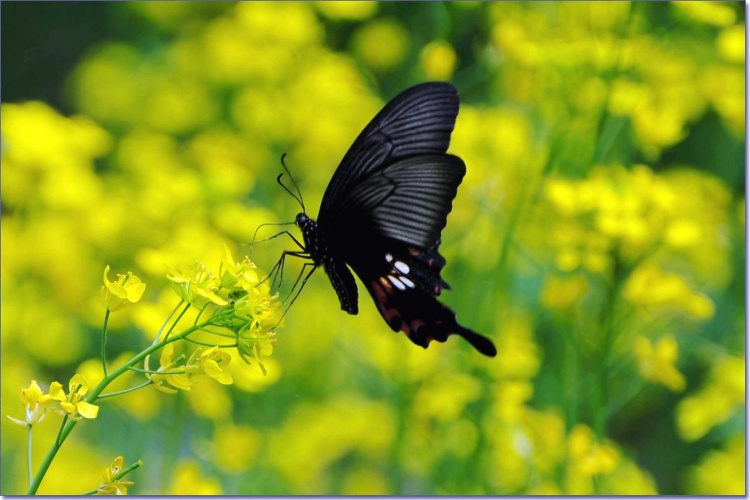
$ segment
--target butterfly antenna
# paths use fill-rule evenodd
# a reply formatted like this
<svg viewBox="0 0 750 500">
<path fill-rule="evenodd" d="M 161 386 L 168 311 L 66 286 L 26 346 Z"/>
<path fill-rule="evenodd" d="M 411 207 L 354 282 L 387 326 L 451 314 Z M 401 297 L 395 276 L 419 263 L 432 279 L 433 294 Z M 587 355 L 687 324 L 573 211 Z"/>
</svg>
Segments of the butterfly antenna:
<svg viewBox="0 0 750 500">
<path fill-rule="evenodd" d="M 282 166 L 285 171 L 290 178 L 293 185 L 295 189 L 297 194 L 293 193 L 287 186 L 282 183 L 281 178 L 283 177 L 283 173 L 277 177 L 277 181 L 300 205 L 304 214 L 306 212 L 304 203 L 302 197 L 301 191 L 298 185 L 294 179 L 290 171 L 286 165 L 284 160 L 287 154 L 285 152 L 281 157 Z"/>
</svg>

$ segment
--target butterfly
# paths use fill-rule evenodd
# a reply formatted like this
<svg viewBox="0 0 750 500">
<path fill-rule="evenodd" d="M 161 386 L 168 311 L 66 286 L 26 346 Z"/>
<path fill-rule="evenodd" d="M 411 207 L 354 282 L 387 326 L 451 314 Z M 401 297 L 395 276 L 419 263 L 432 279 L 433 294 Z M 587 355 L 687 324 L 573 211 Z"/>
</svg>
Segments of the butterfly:
<svg viewBox="0 0 750 500">
<path fill-rule="evenodd" d="M 302 252 L 285 252 L 308 259 L 312 268 L 307 277 L 320 266 L 324 268 L 338 297 L 342 309 L 350 314 L 358 314 L 358 289 L 351 270 L 357 275 L 365 286 L 384 320 L 393 331 L 403 331 L 414 344 L 427 348 L 432 340 L 443 342 L 452 334 L 460 335 L 482 354 L 494 357 L 497 352 L 491 340 L 459 324 L 453 311 L 436 299 L 442 290 L 451 288 L 439 275 L 446 262 L 439 252 L 440 236 L 467 168 L 459 157 L 446 153 L 459 109 L 458 93 L 453 85 L 443 82 L 428 82 L 409 88 L 391 100 L 359 134 L 336 170 L 323 196 L 317 221 L 307 215 L 304 208 L 294 219 L 303 236 Z"/>
</svg>

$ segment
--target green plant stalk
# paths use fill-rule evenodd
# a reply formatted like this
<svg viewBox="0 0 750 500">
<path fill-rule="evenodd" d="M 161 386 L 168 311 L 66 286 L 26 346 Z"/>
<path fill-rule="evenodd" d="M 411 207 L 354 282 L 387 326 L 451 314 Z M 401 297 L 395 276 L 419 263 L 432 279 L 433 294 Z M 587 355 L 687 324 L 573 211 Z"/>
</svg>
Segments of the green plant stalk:
<svg viewBox="0 0 750 500">
<path fill-rule="evenodd" d="M 33 480 L 33 470 L 32 453 L 33 431 L 33 426 L 27 423 L 27 463 L 29 484 L 31 485 Z"/>
<path fill-rule="evenodd" d="M 212 323 L 216 319 L 216 315 L 211 320 L 199 325 L 192 326 L 183 332 L 175 336 L 168 338 L 157 344 L 153 344 L 124 364 L 119 368 L 110 374 L 105 376 L 86 399 L 87 403 L 94 403 L 106 387 L 118 377 L 130 370 L 130 368 L 138 364 L 147 356 L 168 344 L 182 339 Z M 61 429 L 60 433 L 45 457 L 37 473 L 32 480 L 27 494 L 32 495 L 36 493 L 53 460 L 64 442 L 77 423 L 76 420 L 70 419 Z"/>
<path fill-rule="evenodd" d="M 108 320 L 110 315 L 110 311 L 107 307 L 105 314 L 103 325 L 102 333 L 101 352 L 102 365 L 103 371 L 105 378 L 108 374 L 108 371 L 106 357 L 107 329 L 108 325 Z"/>
</svg>

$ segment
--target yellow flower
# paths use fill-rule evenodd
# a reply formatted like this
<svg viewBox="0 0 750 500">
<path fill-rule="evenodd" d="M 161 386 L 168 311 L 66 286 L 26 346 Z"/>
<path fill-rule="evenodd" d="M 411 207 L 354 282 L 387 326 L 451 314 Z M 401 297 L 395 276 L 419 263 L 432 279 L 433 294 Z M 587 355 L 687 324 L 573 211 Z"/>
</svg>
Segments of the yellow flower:
<svg viewBox="0 0 750 500">
<path fill-rule="evenodd" d="M 661 383 L 673 391 L 678 392 L 684 390 L 686 385 L 685 377 L 674 366 L 678 356 L 678 345 L 672 336 L 662 337 L 655 346 L 647 337 L 639 336 L 636 340 L 635 352 L 638 359 L 638 368 L 641 374 L 645 379 Z"/>
<path fill-rule="evenodd" d="M 719 35 L 716 42 L 719 52 L 725 60 L 739 64 L 744 64 L 745 58 L 745 26 L 740 24 L 724 28 Z"/>
<path fill-rule="evenodd" d="M 221 287 L 230 291 L 248 291 L 256 287 L 259 281 L 258 275 L 256 271 L 256 266 L 246 255 L 241 262 L 237 263 L 234 260 L 229 248 L 225 243 L 225 258 L 222 262 L 220 279 Z"/>
<path fill-rule="evenodd" d="M 20 425 L 33 425 L 39 423 L 44 419 L 46 412 L 46 408 L 52 401 L 52 397 L 48 394 L 43 393 L 35 380 L 32 381 L 29 387 L 22 389 L 21 394 L 22 403 L 25 405 L 26 419 L 22 421 L 9 416 L 7 417 L 12 421 Z"/>
<path fill-rule="evenodd" d="M 273 332 L 268 332 L 264 334 L 257 334 L 254 328 L 249 328 L 244 330 L 239 334 L 237 347 L 240 355 L 247 364 L 251 363 L 250 358 L 255 359 L 264 375 L 267 373 L 264 363 L 264 358 L 271 356 L 276 345 L 276 334 Z"/>
<path fill-rule="evenodd" d="M 218 346 L 214 346 L 204 351 L 200 349 L 195 352 L 201 352 L 198 356 L 198 362 L 199 370 L 203 373 L 225 385 L 232 384 L 233 378 L 231 374 L 223 368 L 231 362 L 231 356 L 227 353 L 219 350 Z"/>
<path fill-rule="evenodd" d="M 206 375 L 226 385 L 233 383 L 233 376 L 224 368 L 231 362 L 231 356 L 215 346 L 208 349 L 200 347 L 194 351 L 184 365 L 179 364 L 183 356 L 174 359 L 174 344 L 167 344 L 162 350 L 158 372 L 165 372 L 146 375 L 154 384 L 155 388 L 165 393 L 174 394 L 177 389 L 188 391 L 195 382 L 197 377 L 201 375 Z M 170 386 L 165 385 L 166 381 Z"/>
<path fill-rule="evenodd" d="M 125 275 L 118 274 L 116 282 L 110 282 L 107 275 L 110 269 L 109 264 L 105 268 L 103 277 L 104 285 L 101 290 L 102 302 L 108 310 L 115 311 L 137 302 L 140 300 L 145 290 L 146 286 L 138 277 L 129 272 Z"/>
<path fill-rule="evenodd" d="M 184 461 L 176 467 L 168 494 L 173 495 L 222 495 L 221 483 L 217 480 L 203 473 L 197 463 L 193 461 Z"/>
<path fill-rule="evenodd" d="M 694 495 L 733 495 L 742 496 L 746 494 L 745 474 L 746 468 L 745 437 L 744 433 L 728 440 L 721 449 L 708 451 L 698 466 L 691 467 L 691 473 L 687 475 L 689 489 L 686 493 Z"/>
<path fill-rule="evenodd" d="M 426 45 L 422 50 L 420 56 L 421 64 L 427 77 L 434 80 L 445 80 L 451 77 L 454 71 L 457 57 L 455 52 L 450 44 L 444 41 L 435 41 Z"/>
<path fill-rule="evenodd" d="M 387 18 L 380 18 L 366 24 L 355 32 L 353 40 L 354 51 L 362 60 L 366 64 L 375 70 L 389 71 L 398 66 L 408 54 L 409 44 L 409 33 L 399 21 Z"/>
<path fill-rule="evenodd" d="M 153 382 L 155 388 L 163 392 L 170 394 L 177 393 L 176 389 L 189 390 L 193 382 L 190 377 L 185 371 L 184 368 L 177 365 L 177 361 L 173 360 L 174 352 L 174 345 L 170 343 L 163 347 L 160 358 L 160 366 L 157 371 L 160 372 L 178 372 L 176 373 L 161 373 L 153 374 L 147 373 L 147 377 Z M 147 356 L 145 362 L 146 368 L 148 368 L 149 357 Z M 172 387 L 165 385 L 164 382 L 169 383 Z"/>
<path fill-rule="evenodd" d="M 89 388 L 88 383 L 82 375 L 77 374 L 70 380 L 69 387 L 69 395 L 66 396 L 61 384 L 57 382 L 52 383 L 50 389 L 50 397 L 55 400 L 59 401 L 60 408 L 73 419 L 78 420 L 82 417 L 89 419 L 97 418 L 99 407 L 85 401 L 84 397 Z"/>
<path fill-rule="evenodd" d="M 213 439 L 214 453 L 214 458 L 216 465 L 226 472 L 234 474 L 244 472 L 254 465 L 261 446 L 261 434 L 251 427 L 244 425 L 222 425 L 216 427 Z"/>
<path fill-rule="evenodd" d="M 732 25 L 736 19 L 736 15 L 731 6 L 722 2 L 672 2 L 671 6 L 682 12 L 692 19 L 712 25 L 720 27 Z"/>
<path fill-rule="evenodd" d="M 578 424 L 571 431 L 568 440 L 568 453 L 571 463 L 576 470 L 587 476 L 593 476 L 599 474 L 608 474 L 613 472 L 620 462 L 620 456 L 616 449 L 609 445 L 596 442 L 591 429 L 584 425 Z"/>
<path fill-rule="evenodd" d="M 118 476 L 122 471 L 123 467 L 123 456 L 118 456 L 109 467 L 105 468 L 103 475 L 104 481 L 97 489 L 97 495 L 127 495 L 127 487 L 135 484 L 134 482 L 121 480 Z"/>
<path fill-rule="evenodd" d="M 737 357 L 729 357 L 713 366 L 708 377 L 708 383 L 692 396 L 684 398 L 677 407 L 676 416 L 677 429 L 681 437 L 686 441 L 694 441 L 700 439 L 716 426 L 725 422 L 744 407 L 745 399 L 745 360 Z"/>
<path fill-rule="evenodd" d="M 379 7 L 378 2 L 370 1 L 338 1 L 334 2 L 317 2 L 313 3 L 314 7 L 322 14 L 329 19 L 341 20 L 341 19 L 362 21 L 373 16 L 377 11 Z"/>
<path fill-rule="evenodd" d="M 666 272 L 657 263 L 647 262 L 642 264 L 632 272 L 624 287 L 624 296 L 631 304 L 648 308 L 661 308 L 673 311 L 684 311 L 699 320 L 708 320 L 714 315 L 714 304 L 709 298 L 692 290 L 684 278 L 678 274 Z"/>
<path fill-rule="evenodd" d="M 220 297 L 217 293 L 221 284 L 220 280 L 213 275 L 212 271 L 206 269 L 203 264 L 196 262 L 192 269 L 187 266 L 180 266 L 178 270 L 170 267 L 167 277 L 171 282 L 178 296 L 195 307 L 200 308 L 209 302 L 221 306 L 228 305 L 227 301 Z"/>
<path fill-rule="evenodd" d="M 574 308 L 585 295 L 588 289 L 588 282 L 581 274 L 576 274 L 569 277 L 551 275 L 545 282 L 541 295 L 542 304 L 549 309 L 563 312 Z"/>
</svg>

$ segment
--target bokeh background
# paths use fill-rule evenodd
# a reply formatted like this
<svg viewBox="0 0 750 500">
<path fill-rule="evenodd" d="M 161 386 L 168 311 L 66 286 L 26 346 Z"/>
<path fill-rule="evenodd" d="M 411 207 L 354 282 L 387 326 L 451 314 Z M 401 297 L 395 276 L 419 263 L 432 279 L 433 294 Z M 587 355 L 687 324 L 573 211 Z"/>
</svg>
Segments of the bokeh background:
<svg viewBox="0 0 750 500">
<path fill-rule="evenodd" d="M 284 151 L 313 218 L 328 181 L 351 141 L 387 100 L 410 85 L 429 80 L 451 80 L 461 92 L 461 107 L 451 147 L 469 166 L 443 236 L 444 276 L 454 289 L 442 295 L 464 324 L 495 339 L 499 357 L 487 360 L 456 338 L 423 350 L 387 328 L 362 288 L 359 316 L 344 314 L 323 271 L 313 277 L 287 316 L 266 375 L 233 359 L 234 385 L 224 387 L 211 379 L 173 397 L 148 388 L 126 397 L 103 401 L 98 419 L 78 424 L 41 487 L 40 493 L 79 493 L 97 487 L 103 470 L 118 454 L 145 464 L 132 475 L 131 493 L 294 494 L 745 494 L 745 8 L 743 3 L 210 3 L 2 3 L 2 413 L 21 417 L 20 389 L 36 378 L 43 388 L 97 365 L 103 309 L 99 301 L 102 270 L 132 271 L 148 284 L 143 301 L 110 317 L 109 356 L 121 359 L 146 347 L 177 300 L 165 281 L 166 266 L 202 262 L 215 269 L 226 242 L 238 257 L 249 252 L 253 232 L 260 223 L 292 221 L 300 207 L 275 183 Z M 25 430 L 2 417 L 2 494 L 26 491 Z M 290 242 L 282 238 L 253 247 L 252 259 L 267 272 Z M 35 429 L 34 457 L 37 465 L 57 431 L 59 417 L 52 415 Z"/>
</svg>

